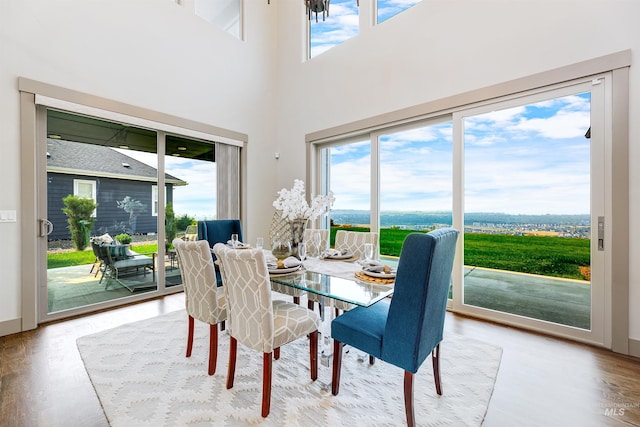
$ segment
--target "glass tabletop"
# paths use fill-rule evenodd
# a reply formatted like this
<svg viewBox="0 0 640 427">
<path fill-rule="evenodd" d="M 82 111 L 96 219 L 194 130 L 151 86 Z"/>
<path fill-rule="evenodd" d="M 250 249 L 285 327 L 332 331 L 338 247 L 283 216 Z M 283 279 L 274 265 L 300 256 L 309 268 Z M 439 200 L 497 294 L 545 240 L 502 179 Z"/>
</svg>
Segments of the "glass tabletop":
<svg viewBox="0 0 640 427">
<path fill-rule="evenodd" d="M 291 274 L 273 275 L 269 278 L 272 282 L 288 286 L 334 299 L 366 307 L 370 306 L 384 298 L 393 294 L 393 286 L 381 284 L 363 282 L 355 279 L 349 279 L 332 276 L 321 273 L 309 271 L 304 271 Z"/>
</svg>

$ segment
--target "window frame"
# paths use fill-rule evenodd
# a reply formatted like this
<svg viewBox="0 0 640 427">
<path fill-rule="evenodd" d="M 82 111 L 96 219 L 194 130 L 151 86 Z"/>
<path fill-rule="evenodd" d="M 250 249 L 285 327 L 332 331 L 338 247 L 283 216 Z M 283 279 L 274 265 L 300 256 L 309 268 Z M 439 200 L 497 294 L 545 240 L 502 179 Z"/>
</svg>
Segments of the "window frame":
<svg viewBox="0 0 640 427">
<path fill-rule="evenodd" d="M 79 186 L 84 184 L 92 186 L 91 187 L 92 200 L 97 204 L 97 183 L 95 180 L 79 179 L 73 179 L 73 195 L 79 197 L 84 197 L 79 195 Z M 91 215 L 92 219 L 97 217 L 97 209 L 95 209 Z"/>
<path fill-rule="evenodd" d="M 440 115 L 448 115 L 494 103 L 498 100 L 504 101 L 521 97 L 526 93 L 544 92 L 554 87 L 569 86 L 580 80 L 587 80 L 610 72 L 610 99 L 604 103 L 609 122 L 606 131 L 613 142 L 607 157 L 606 167 L 610 168 L 611 174 L 606 183 L 607 205 L 606 215 L 610 222 L 607 228 L 610 249 L 607 258 L 605 284 L 606 288 L 603 342 L 595 343 L 624 354 L 629 354 L 628 333 L 629 260 L 628 253 L 628 165 L 626 161 L 628 150 L 629 96 L 629 81 L 630 51 L 626 50 L 506 82 L 376 116 L 307 134 L 305 138 L 308 162 L 307 177 L 312 194 L 326 185 L 322 180 L 320 149 L 330 144 L 339 145 L 347 138 L 389 129 L 398 125 L 417 122 Z M 461 166 L 454 167 L 454 227 L 460 227 L 461 223 L 455 216 L 455 212 L 462 212 L 462 201 L 455 193 L 459 193 L 464 178 Z M 593 340 L 555 331 L 544 332 L 594 344 Z M 535 325 L 519 325 L 518 326 L 539 331 L 543 329 Z M 461 131 L 459 122 L 453 121 L 454 133 Z M 461 159 L 462 152 L 454 153 L 454 159 Z M 459 245 L 457 254 L 461 253 L 463 247 Z M 611 265 L 615 260 L 615 270 Z M 376 204 L 372 201 L 372 209 Z"/>
</svg>

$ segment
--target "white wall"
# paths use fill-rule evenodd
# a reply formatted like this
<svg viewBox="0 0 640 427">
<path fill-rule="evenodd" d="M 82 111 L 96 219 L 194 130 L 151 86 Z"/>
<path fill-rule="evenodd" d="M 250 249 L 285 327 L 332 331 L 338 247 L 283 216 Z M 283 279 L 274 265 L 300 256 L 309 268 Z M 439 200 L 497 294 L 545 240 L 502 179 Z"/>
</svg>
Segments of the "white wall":
<svg viewBox="0 0 640 427">
<path fill-rule="evenodd" d="M 275 22 L 276 10 L 265 2 L 253 2 L 246 9 L 247 31 L 244 43 L 221 31 L 170 0 L 120 0 L 98 1 L 76 0 L 0 0 L 0 183 L 0 210 L 17 210 L 20 216 L 20 153 L 18 77 L 23 77 L 244 133 L 249 134 L 248 192 L 257 194 L 244 225 L 249 237 L 264 233 L 259 228 L 267 229 L 271 217 L 265 219 L 257 212 L 269 209 L 275 191 L 252 191 L 256 187 L 275 187 L 275 161 L 272 156 L 275 112 L 271 105 L 274 98 L 274 63 L 275 41 L 269 35 L 269 26 Z M 19 223 L 0 223 L 0 322 L 19 319 L 21 315 L 20 240 Z"/>
<path fill-rule="evenodd" d="M 462 93 L 631 48 L 633 64 L 630 71 L 630 237 L 629 253 L 632 265 L 640 256 L 640 170 L 632 165 L 640 163 L 640 124 L 634 118 L 640 114 L 640 70 L 634 57 L 640 50 L 640 26 L 636 23 L 640 12 L 640 2 L 633 0 L 560 0 L 552 2 L 536 0 L 425 0 L 380 26 L 365 28 L 358 36 L 305 63 L 299 61 L 302 56 L 298 39 L 305 29 L 295 25 L 298 3 L 286 3 L 287 10 L 280 11 L 280 19 L 287 19 L 290 25 L 279 25 L 280 84 L 287 89 L 279 107 L 278 142 L 289 145 L 282 160 L 289 166 L 279 169 L 279 185 L 286 186 L 295 176 L 304 176 L 304 164 L 294 159 L 303 159 L 305 134 L 391 111 Z M 631 270 L 630 275 L 630 338 L 640 339 L 640 271 Z M 369 14 L 370 2 L 360 1 L 360 14 Z"/>
</svg>

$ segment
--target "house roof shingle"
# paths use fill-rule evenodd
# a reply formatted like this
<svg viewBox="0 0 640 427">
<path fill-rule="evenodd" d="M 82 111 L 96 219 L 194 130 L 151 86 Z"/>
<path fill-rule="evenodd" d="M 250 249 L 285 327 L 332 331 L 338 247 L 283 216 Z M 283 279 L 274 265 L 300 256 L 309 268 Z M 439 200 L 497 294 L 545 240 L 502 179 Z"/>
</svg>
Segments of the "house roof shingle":
<svg viewBox="0 0 640 427">
<path fill-rule="evenodd" d="M 157 169 L 122 153 L 112 148 L 98 145 L 74 142 L 49 138 L 47 145 L 47 170 L 53 172 L 106 177 L 145 181 L 157 181 Z M 165 182 L 177 186 L 187 185 L 186 181 L 165 173 Z"/>
</svg>

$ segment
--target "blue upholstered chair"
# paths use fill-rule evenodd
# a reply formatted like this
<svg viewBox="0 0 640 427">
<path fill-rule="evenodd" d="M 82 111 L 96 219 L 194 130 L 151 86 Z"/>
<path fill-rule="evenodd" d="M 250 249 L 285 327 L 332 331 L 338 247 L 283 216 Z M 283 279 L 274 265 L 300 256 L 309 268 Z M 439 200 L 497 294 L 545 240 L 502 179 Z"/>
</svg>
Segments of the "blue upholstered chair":
<svg viewBox="0 0 640 427">
<path fill-rule="evenodd" d="M 198 221 L 198 240 L 207 240 L 211 248 L 217 243 L 225 243 L 231 239 L 231 234 L 238 234 L 238 238 L 241 242 L 243 240 L 242 233 L 242 228 L 240 220 L 236 219 L 226 219 L 222 220 L 214 220 Z"/>
<path fill-rule="evenodd" d="M 217 243 L 225 243 L 230 240 L 232 234 L 238 234 L 239 241 L 243 241 L 241 221 L 237 219 L 227 219 L 223 220 L 214 220 L 198 221 L 198 235 L 197 240 L 207 240 L 211 249 Z M 215 267 L 217 286 L 222 286 L 222 280 L 218 266 Z M 216 259 L 215 255 L 212 253 L 213 260 L 215 261 Z"/>
<path fill-rule="evenodd" d="M 444 320 L 458 231 L 452 228 L 441 228 L 426 234 L 412 232 L 404 241 L 399 261 L 393 295 L 391 302 L 381 301 L 367 308 L 357 307 L 332 320 L 331 333 L 334 343 L 334 353 L 332 383 L 332 395 L 338 395 L 343 345 L 348 344 L 377 358 L 404 369 L 404 394 L 407 425 L 414 426 L 413 391 L 413 376 L 431 352 L 437 394 L 442 395 L 439 368 L 439 350 L 443 334 Z"/>
</svg>

